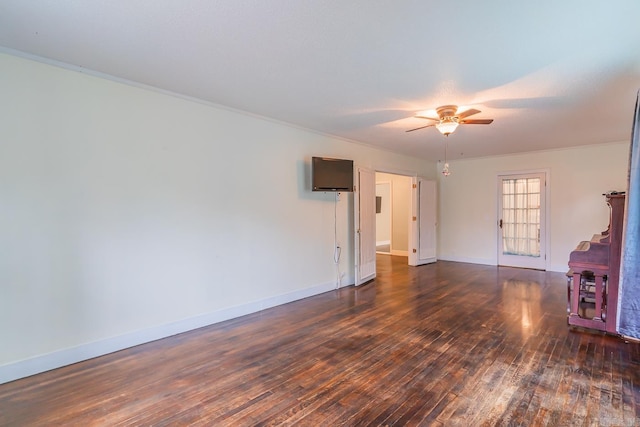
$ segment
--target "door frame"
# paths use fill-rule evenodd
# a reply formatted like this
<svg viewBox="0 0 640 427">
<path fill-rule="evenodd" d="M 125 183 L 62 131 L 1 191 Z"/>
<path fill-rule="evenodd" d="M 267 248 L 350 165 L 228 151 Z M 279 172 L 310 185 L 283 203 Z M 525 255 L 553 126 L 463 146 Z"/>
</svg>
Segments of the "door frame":
<svg viewBox="0 0 640 427">
<path fill-rule="evenodd" d="M 358 274 L 360 251 L 358 230 L 360 218 L 358 194 L 359 192 L 359 179 L 358 168 L 371 170 L 375 173 L 379 172 L 384 173 L 403 176 L 410 178 L 414 183 L 418 178 L 418 174 L 414 172 L 403 171 L 372 167 L 363 167 L 357 164 L 353 166 L 356 172 L 354 175 L 354 184 L 356 187 L 354 193 L 354 273 L 356 287 L 358 284 Z M 407 219 L 409 227 L 409 246 L 413 242 L 418 241 L 419 235 L 414 235 L 414 229 L 417 233 L 417 227 L 413 227 L 412 219 L 410 215 Z M 410 197 L 410 202 L 409 210 L 410 214 L 416 211 L 415 201 L 415 197 Z M 436 221 L 438 212 L 437 207 L 438 200 L 437 195 L 437 180 L 436 183 Z M 436 256 L 437 258 L 437 228 L 436 230 Z M 373 240 L 375 246 L 375 237 Z M 408 265 L 410 265 L 408 256 Z M 435 257 L 433 261 L 437 260 Z"/>
<path fill-rule="evenodd" d="M 500 254 L 502 246 L 501 235 L 499 224 L 501 213 L 500 209 L 502 204 L 500 197 L 502 193 L 502 178 L 513 176 L 513 177 L 537 174 L 542 174 L 545 179 L 545 184 L 541 191 L 544 195 L 544 244 L 544 270 L 548 271 L 550 263 L 549 248 L 550 236 L 549 217 L 550 207 L 550 181 L 551 183 L 550 169 L 547 168 L 543 169 L 538 169 L 522 170 L 499 172 L 496 175 L 496 240 L 497 245 L 496 250 L 496 265 L 500 266 Z M 517 266 L 523 268 L 534 268 L 536 267 Z M 541 257 L 543 255 L 541 246 Z"/>
<path fill-rule="evenodd" d="M 402 250 L 394 249 L 394 240 L 393 236 L 394 232 L 394 218 L 398 212 L 394 212 L 393 203 L 396 197 L 397 189 L 394 187 L 395 181 L 381 181 L 381 183 L 390 182 L 390 188 L 391 198 L 389 203 L 391 216 L 390 220 L 391 234 L 390 240 L 391 240 L 389 255 L 396 256 L 410 256 L 412 240 L 412 225 L 411 218 L 414 207 L 413 193 L 412 184 L 417 177 L 417 173 L 395 170 L 374 168 L 377 180 L 377 174 L 382 174 L 393 175 L 407 179 L 408 188 L 410 193 L 408 200 L 406 222 L 407 220 L 407 250 Z"/>
</svg>

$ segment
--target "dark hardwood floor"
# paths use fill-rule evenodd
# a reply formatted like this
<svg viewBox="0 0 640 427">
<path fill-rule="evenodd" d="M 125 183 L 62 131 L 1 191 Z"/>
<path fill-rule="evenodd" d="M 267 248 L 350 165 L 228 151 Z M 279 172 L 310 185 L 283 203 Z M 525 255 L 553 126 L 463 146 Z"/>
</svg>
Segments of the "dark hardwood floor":
<svg viewBox="0 0 640 427">
<path fill-rule="evenodd" d="M 406 265 L 406 258 L 378 254 L 379 278 L 361 288 L 346 288 L 16 381 L 0 386 L 0 425 L 158 425 L 254 426 L 259 425 L 358 426 L 362 425 L 531 426 L 631 426 L 640 424 L 640 344 L 566 326 L 566 287 L 565 274 L 447 262 L 413 268 Z"/>
</svg>

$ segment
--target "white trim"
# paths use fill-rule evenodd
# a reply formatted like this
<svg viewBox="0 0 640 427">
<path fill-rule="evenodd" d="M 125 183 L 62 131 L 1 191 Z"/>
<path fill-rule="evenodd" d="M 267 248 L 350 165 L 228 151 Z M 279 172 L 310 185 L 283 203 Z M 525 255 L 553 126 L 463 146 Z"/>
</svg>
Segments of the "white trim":
<svg viewBox="0 0 640 427">
<path fill-rule="evenodd" d="M 390 240 L 387 240 L 383 241 L 376 241 L 376 246 L 386 245 L 390 245 Z"/>
<path fill-rule="evenodd" d="M 394 250 L 392 249 L 390 253 L 391 255 L 400 256 L 408 256 L 409 252 L 408 251 L 400 250 Z"/>
<path fill-rule="evenodd" d="M 204 99 L 180 93 L 116 76 L 84 67 L 75 65 L 2 46 L 0 46 L 0 53 L 36 62 L 74 72 L 153 92 L 205 105 L 211 107 L 232 112 L 254 118 L 300 130 L 306 131 L 314 134 L 385 152 L 395 154 L 399 153 L 391 148 L 371 144 L 303 126 L 228 106 Z"/>
<path fill-rule="evenodd" d="M 378 167 L 374 167 L 375 172 L 380 173 L 386 174 L 403 176 L 410 177 L 417 177 L 418 173 L 414 171 L 400 170 L 402 169 L 389 168 L 385 166 L 382 166 Z M 383 182 L 392 182 L 390 181 L 380 181 Z"/>
<path fill-rule="evenodd" d="M 466 257 L 452 256 L 439 256 L 437 261 L 447 261 L 467 263 L 486 265 L 493 266 L 497 266 L 497 262 L 495 259 L 477 258 Z"/>
<path fill-rule="evenodd" d="M 545 271 L 552 272 L 557 272 L 566 273 L 569 269 L 568 265 L 566 264 L 562 264 L 558 265 L 548 265 L 547 270 Z"/>
<path fill-rule="evenodd" d="M 0 384 L 5 383 L 114 352 L 203 327 L 263 310 L 330 291 L 335 290 L 335 281 L 330 281 L 312 287 L 270 297 L 260 300 L 196 316 L 170 323 L 128 333 L 98 341 L 88 343 L 0 366 Z M 348 277 L 348 283 L 354 283 L 353 277 Z"/>
<path fill-rule="evenodd" d="M 544 173 L 548 175 L 549 175 L 550 171 L 550 169 L 546 168 L 542 168 L 538 169 L 515 170 L 497 172 L 496 174 L 499 178 L 501 176 L 524 175 L 539 174 Z"/>
<path fill-rule="evenodd" d="M 475 258 L 452 256 L 446 257 L 438 257 L 436 261 L 445 261 L 466 263 L 479 264 L 481 265 L 496 266 L 498 265 L 496 260 L 485 259 L 481 258 Z M 565 273 L 569 268 L 565 265 L 550 265 L 546 271 L 549 272 L 554 272 Z"/>
<path fill-rule="evenodd" d="M 454 154 L 449 161 L 455 160 L 456 162 L 475 161 L 479 159 L 493 159 L 510 157 L 515 156 L 525 156 L 538 153 L 550 152 L 569 151 L 577 148 L 594 147 L 602 147 L 615 144 L 629 144 L 629 140 L 618 140 L 616 141 L 611 141 L 591 144 L 575 145 L 563 147 L 551 148 L 545 148 L 537 150 L 524 151 L 520 152 L 513 152 L 502 154 L 493 154 L 474 157 L 462 157 L 456 158 Z M 439 159 L 437 163 L 441 163 Z"/>
<path fill-rule="evenodd" d="M 350 275 L 346 276 L 344 272 L 341 274 L 345 275 L 345 279 L 341 287 L 351 286 L 355 285 L 355 277 L 354 275 Z M 347 283 L 348 284 L 344 284 L 344 283 Z M 322 293 L 321 291 L 320 293 Z"/>
</svg>

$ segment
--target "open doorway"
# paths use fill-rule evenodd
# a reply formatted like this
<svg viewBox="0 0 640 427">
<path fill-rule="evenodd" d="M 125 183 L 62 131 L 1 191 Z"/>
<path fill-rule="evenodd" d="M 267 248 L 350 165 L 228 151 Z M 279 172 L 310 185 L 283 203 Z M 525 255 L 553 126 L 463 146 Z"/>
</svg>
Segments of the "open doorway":
<svg viewBox="0 0 640 427">
<path fill-rule="evenodd" d="M 409 239 L 411 215 L 412 177 L 387 173 L 375 172 L 376 186 L 376 252 L 380 254 L 403 256 L 409 256 Z"/>
<path fill-rule="evenodd" d="M 376 253 L 381 254 L 391 254 L 392 207 L 391 198 L 391 182 L 377 180 L 376 185 Z"/>
<path fill-rule="evenodd" d="M 354 262 L 356 286 L 367 283 L 376 277 L 376 261 L 377 257 L 396 256 L 406 256 L 408 265 L 416 266 L 436 261 L 436 183 L 417 176 L 396 175 L 391 173 L 377 172 L 364 166 L 357 166 L 354 181 Z M 385 202 L 382 198 L 386 193 L 384 189 L 376 196 L 376 181 L 382 184 L 389 183 L 387 198 L 390 204 L 387 223 L 380 227 L 390 231 L 387 237 L 382 236 L 376 237 L 377 215 L 382 216 Z M 384 249 L 386 255 L 378 254 L 376 242 L 384 246 L 388 240 L 389 247 Z"/>
</svg>

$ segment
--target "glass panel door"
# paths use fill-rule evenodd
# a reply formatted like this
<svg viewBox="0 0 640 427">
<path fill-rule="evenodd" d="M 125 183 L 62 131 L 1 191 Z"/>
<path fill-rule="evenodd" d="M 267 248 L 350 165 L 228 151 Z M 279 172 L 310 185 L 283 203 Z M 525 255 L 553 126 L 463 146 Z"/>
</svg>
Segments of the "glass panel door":
<svg viewBox="0 0 640 427">
<path fill-rule="evenodd" d="M 500 265 L 530 268 L 544 269 L 546 263 L 544 245 L 544 214 L 545 174 L 539 174 L 499 176 L 499 255 L 498 260 Z"/>
</svg>

